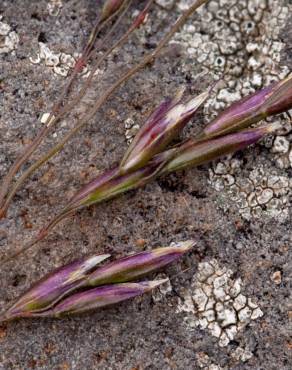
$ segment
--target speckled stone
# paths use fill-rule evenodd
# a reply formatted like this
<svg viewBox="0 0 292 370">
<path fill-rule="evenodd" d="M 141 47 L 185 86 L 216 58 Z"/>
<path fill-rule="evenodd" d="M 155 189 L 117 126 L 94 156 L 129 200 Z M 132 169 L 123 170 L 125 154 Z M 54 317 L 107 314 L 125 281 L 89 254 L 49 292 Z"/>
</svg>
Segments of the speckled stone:
<svg viewBox="0 0 292 370">
<path fill-rule="evenodd" d="M 251 147 L 230 159 L 215 173 L 216 164 L 174 174 L 101 205 L 82 210 L 70 220 L 66 220 L 38 247 L 9 264 L 0 267 L 0 310 L 10 305 L 16 297 L 47 272 L 78 257 L 99 251 L 118 257 L 131 252 L 169 244 L 173 241 L 195 239 L 197 244 L 193 251 L 178 263 L 162 271 L 170 280 L 170 285 L 163 291 L 141 297 L 109 309 L 61 320 L 24 320 L 0 325 L 0 370 L 63 370 L 106 369 L 121 370 L 216 369 L 255 370 L 290 369 L 289 358 L 291 350 L 288 321 L 291 304 L 289 300 L 289 272 L 291 268 L 291 204 L 287 188 L 291 186 L 291 171 L 292 151 L 273 153 L 274 140 Z M 119 90 L 86 127 L 66 147 L 63 152 L 28 180 L 15 198 L 6 219 L 0 221 L 0 237 L 1 255 L 7 254 L 30 239 L 51 216 L 65 204 L 75 190 L 106 168 L 118 163 L 127 147 L 126 130 L 141 124 L 152 110 L 167 96 L 171 96 L 182 85 L 186 85 L 186 95 L 201 93 L 213 80 L 208 64 L 221 76 L 223 71 L 229 71 L 227 85 L 219 88 L 224 91 L 217 100 L 217 91 L 205 108 L 205 119 L 200 113 L 183 135 L 190 135 L 232 100 L 253 90 L 269 82 L 272 75 L 262 76 L 263 67 L 275 71 L 276 78 L 291 68 L 292 22 L 286 25 L 288 1 L 211 0 L 207 8 L 194 15 L 187 26 L 163 52 L 162 56 Z M 42 125 L 41 117 L 50 110 L 66 79 L 61 73 L 55 74 L 53 61 L 48 66 L 42 58 L 35 64 L 31 61 L 40 51 L 40 43 L 44 44 L 66 64 L 79 52 L 95 21 L 100 2 L 93 0 L 2 0 L 0 4 L 1 24 L 0 44 L 8 37 L 13 42 L 8 50 L 0 54 L 1 103 L 0 108 L 0 177 L 4 175 L 23 146 L 28 144 Z M 241 314 L 241 318 L 251 322 L 235 333 L 234 316 L 231 307 L 225 340 L 229 342 L 225 347 L 220 347 L 217 337 L 193 321 L 195 310 L 189 290 L 199 265 L 214 259 L 233 274 L 230 278 L 235 283 L 228 293 L 232 301 L 241 294 L 259 306 Z M 162 6 L 155 5 L 147 22 L 121 51 L 114 53 L 101 68 L 98 79 L 84 100 L 44 143 L 41 150 L 47 149 L 73 125 L 78 115 L 84 114 L 99 94 L 126 68 L 157 44 L 164 30 L 191 1 L 180 0 L 168 11 L 171 1 L 158 1 Z M 258 189 L 273 189 L 273 198 L 266 203 L 258 205 Z M 253 194 L 254 211 L 245 216 L 237 205 L 249 202 L 246 195 Z M 213 185 L 210 170 L 223 181 L 217 191 Z M 281 282 L 276 284 L 271 277 L 277 271 L 281 271 Z M 177 310 L 182 303 L 191 312 L 186 323 L 186 312 Z M 203 319 L 207 327 L 214 317 L 209 311 Z M 221 327 L 213 322 L 213 333 L 221 336 Z M 130 15 L 135 13 L 142 2 L 134 1 Z M 239 3 L 245 11 L 237 12 L 231 6 Z M 266 9 L 274 2 L 276 16 Z M 285 131 L 279 134 L 291 142 L 291 135 Z M 221 284 L 217 292 L 217 297 L 224 297 Z M 265 45 L 268 38 L 272 40 L 272 50 Z M 223 39 L 228 39 L 228 44 L 217 46 Z M 205 278 L 213 280 L 213 271 Z M 277 13 L 278 6 L 283 6 L 283 12 Z M 128 128 L 125 122 L 134 122 Z M 130 25 L 131 15 L 125 22 Z M 242 284 L 235 284 L 240 277 Z M 267 52 L 268 59 L 261 58 Z M 280 121 L 288 121 L 284 115 Z"/>
</svg>

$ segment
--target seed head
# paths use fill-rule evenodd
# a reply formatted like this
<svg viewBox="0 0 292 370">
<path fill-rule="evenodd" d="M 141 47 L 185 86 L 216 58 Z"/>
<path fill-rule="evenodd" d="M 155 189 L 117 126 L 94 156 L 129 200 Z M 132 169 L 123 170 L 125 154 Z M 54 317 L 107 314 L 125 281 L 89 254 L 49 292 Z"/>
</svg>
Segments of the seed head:
<svg viewBox="0 0 292 370">
<path fill-rule="evenodd" d="M 169 161 L 163 169 L 161 173 L 166 173 L 183 169 L 187 167 L 196 166 L 206 163 L 242 149 L 256 142 L 268 134 L 279 128 L 279 124 L 270 124 L 272 125 L 263 126 L 258 128 L 241 131 L 240 132 L 202 141 L 190 140 L 178 147 L 176 155 Z"/>
<path fill-rule="evenodd" d="M 145 184 L 154 178 L 161 165 L 161 160 L 151 162 L 150 164 L 131 173 L 121 174 L 118 167 L 111 170 L 107 171 L 99 176 L 88 184 L 80 189 L 71 200 L 69 204 L 66 208 L 66 211 L 79 208 L 110 199 L 120 194 L 141 186 Z"/>
<path fill-rule="evenodd" d="M 207 138 L 224 135 L 231 132 L 235 132 L 247 127 L 267 117 L 284 112 L 292 108 L 292 75 L 283 80 L 275 83 L 263 89 L 258 91 L 251 95 L 233 104 L 207 125 L 203 131 L 202 137 Z"/>
<path fill-rule="evenodd" d="M 78 286 L 89 273 L 101 262 L 111 256 L 105 253 L 104 255 L 95 255 L 84 259 L 80 261 L 76 261 L 58 269 L 46 276 L 24 294 L 5 314 L 5 319 L 9 320 L 16 317 L 23 317 L 30 316 L 34 312 L 40 312 L 48 309 L 63 297 Z"/>
<path fill-rule="evenodd" d="M 148 292 L 169 280 L 167 279 L 160 279 L 162 280 L 134 283 L 126 283 L 109 285 L 95 288 L 84 291 L 85 292 L 76 293 L 60 302 L 53 308 L 43 312 L 30 314 L 30 317 L 58 317 L 82 313 L 100 308 L 106 307 L 135 297 L 147 292 Z"/>
<path fill-rule="evenodd" d="M 99 285 L 126 282 L 139 278 L 146 274 L 161 268 L 177 260 L 194 246 L 194 241 L 190 240 L 188 241 L 178 243 L 174 246 L 159 248 L 149 251 L 147 251 L 132 255 L 115 261 L 93 271 L 87 278 L 85 282 L 88 285 L 95 286 Z"/>
<path fill-rule="evenodd" d="M 178 243 L 171 247 L 159 248 L 149 251 L 143 252 L 117 260 L 107 265 L 103 268 L 95 269 L 98 263 L 110 256 L 108 255 L 97 255 L 67 265 L 54 271 L 46 277 L 42 279 L 19 299 L 4 315 L 1 319 L 1 321 L 24 317 L 36 317 L 59 316 L 64 314 L 77 313 L 92 309 L 109 305 L 136 296 L 152 289 L 164 281 L 149 282 L 145 282 L 133 284 L 122 284 L 138 278 L 165 266 L 179 258 L 193 247 L 194 243 L 192 240 Z M 101 288 L 95 289 L 90 289 L 93 287 L 102 286 Z"/>
<path fill-rule="evenodd" d="M 120 167 L 121 172 L 124 173 L 138 169 L 147 164 L 154 155 L 165 149 L 167 145 L 171 142 L 186 125 L 209 95 L 209 91 L 205 92 L 198 96 L 190 100 L 186 103 L 181 103 L 183 91 L 182 89 L 175 97 L 164 102 L 157 108 L 144 124 L 134 139 L 121 162 Z"/>
</svg>

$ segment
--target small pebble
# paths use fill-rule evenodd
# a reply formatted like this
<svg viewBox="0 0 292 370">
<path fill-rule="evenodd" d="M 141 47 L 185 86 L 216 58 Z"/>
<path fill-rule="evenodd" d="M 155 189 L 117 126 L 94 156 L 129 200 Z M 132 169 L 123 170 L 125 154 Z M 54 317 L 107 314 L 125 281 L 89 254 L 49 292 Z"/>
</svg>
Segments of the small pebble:
<svg viewBox="0 0 292 370">
<path fill-rule="evenodd" d="M 271 279 L 274 283 L 278 285 L 281 284 L 282 278 L 282 276 L 281 271 L 277 271 L 275 272 L 271 275 Z"/>
</svg>

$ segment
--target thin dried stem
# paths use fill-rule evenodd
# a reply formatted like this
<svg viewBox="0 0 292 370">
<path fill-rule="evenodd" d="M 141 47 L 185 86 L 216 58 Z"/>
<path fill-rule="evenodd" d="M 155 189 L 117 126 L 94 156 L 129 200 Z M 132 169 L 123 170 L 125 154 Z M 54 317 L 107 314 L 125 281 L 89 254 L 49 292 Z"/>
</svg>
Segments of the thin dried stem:
<svg viewBox="0 0 292 370">
<path fill-rule="evenodd" d="M 78 94 L 73 98 L 72 102 L 69 102 L 60 112 L 57 117 L 59 119 L 63 118 L 66 113 L 71 111 L 71 109 L 75 107 L 81 100 L 84 96 L 87 90 L 90 86 L 98 68 L 102 63 L 112 52 L 114 50 L 122 45 L 126 41 L 129 35 L 135 30 L 131 27 L 114 45 L 104 52 L 104 54 L 99 58 L 97 60 L 94 64 L 90 72 L 90 73 Z M 106 45 L 117 27 L 118 27 L 128 10 L 133 0 L 129 0 L 124 10 L 117 21 L 115 23 L 108 34 L 100 42 L 100 46 Z M 91 52 L 96 52 L 97 50 L 96 48 Z"/>
<path fill-rule="evenodd" d="M 1 261 L 2 265 L 9 261 L 15 259 L 17 256 L 30 249 L 39 242 L 45 238 L 50 230 L 56 225 L 65 217 L 67 217 L 74 214 L 76 210 L 72 210 L 74 211 L 66 212 L 66 214 L 61 214 L 52 221 L 46 228 L 42 229 L 39 233 L 34 239 L 30 241 L 20 249 L 18 250 Z"/>
<path fill-rule="evenodd" d="M 0 205 L 3 205 L 5 196 L 6 196 L 10 185 L 14 177 L 20 168 L 35 151 L 51 129 L 51 127 L 57 123 L 63 115 L 62 113 L 58 115 L 58 113 L 64 102 L 77 76 L 91 56 L 98 33 L 122 10 L 118 10 L 116 13 L 101 23 L 100 20 L 97 21 L 90 35 L 85 48 L 81 56 L 77 61 L 70 77 L 68 81 L 65 85 L 57 102 L 53 106 L 44 126 L 39 132 L 32 142 L 16 160 L 3 180 L 0 190 Z M 1 210 L 0 213 L 0 218 L 6 213 Z M 99 44 L 102 46 L 103 42 Z"/>
<path fill-rule="evenodd" d="M 7 198 L 5 203 L 1 209 L 2 213 L 5 213 L 10 202 L 18 189 L 24 181 L 40 167 L 62 150 L 66 143 L 81 129 L 86 125 L 88 121 L 92 119 L 97 112 L 112 94 L 124 83 L 139 71 L 154 60 L 171 39 L 176 32 L 183 26 L 191 15 L 202 5 L 209 0 L 196 0 L 192 6 L 181 15 L 171 29 L 159 43 L 155 50 L 147 55 L 135 66 L 128 71 L 112 85 L 105 92 L 97 101 L 90 111 L 82 118 L 72 130 L 68 132 L 60 142 L 54 146 L 51 150 L 32 165 L 28 169 L 20 178 L 15 185 Z"/>
<path fill-rule="evenodd" d="M 195 11 L 200 6 L 208 0 L 197 0 L 176 22 L 172 28 L 160 42 L 155 50 L 144 57 L 140 63 L 139 63 L 127 72 L 102 95 L 95 104 L 90 112 L 65 136 L 61 142 L 54 147 L 44 156 L 26 171 L 27 177 L 43 164 L 60 151 L 71 137 L 78 131 L 94 116 L 97 111 L 113 92 L 114 92 L 126 81 L 137 72 L 153 60 L 160 52 L 173 36 Z M 45 238 L 48 233 L 57 223 L 65 217 L 63 212 L 53 220 L 52 220 L 48 227 L 41 230 L 37 237 L 13 254 L 1 261 L 5 263 L 13 259 L 25 251 L 26 251 Z M 159 171 L 155 171 L 155 176 L 150 176 L 149 180 L 155 177 Z M 66 216 L 70 213 L 65 210 Z M 72 213 L 76 211 L 73 209 Z"/>
<path fill-rule="evenodd" d="M 66 113 L 76 106 L 76 105 L 83 97 L 91 84 L 94 77 L 96 71 L 103 61 L 117 48 L 122 46 L 127 40 L 130 35 L 137 27 L 137 21 L 135 20 L 134 22 L 125 34 L 110 48 L 98 59 L 90 73 L 84 85 L 72 102 L 67 104 L 65 108 L 60 112 L 57 118 L 59 119 L 63 117 Z M 39 160 L 35 164 L 31 165 L 27 171 L 25 171 L 15 184 L 7 195 L 5 200 L 2 204 L 0 211 L 0 217 L 6 213 L 9 206 L 14 196 L 23 183 L 39 166 Z M 140 14 L 146 14 L 149 8 L 154 0 L 150 0 Z M 126 7 L 125 12 L 127 11 L 128 7 Z M 125 13 L 120 16 L 122 17 Z M 130 7 L 131 0 L 129 4 Z"/>
</svg>

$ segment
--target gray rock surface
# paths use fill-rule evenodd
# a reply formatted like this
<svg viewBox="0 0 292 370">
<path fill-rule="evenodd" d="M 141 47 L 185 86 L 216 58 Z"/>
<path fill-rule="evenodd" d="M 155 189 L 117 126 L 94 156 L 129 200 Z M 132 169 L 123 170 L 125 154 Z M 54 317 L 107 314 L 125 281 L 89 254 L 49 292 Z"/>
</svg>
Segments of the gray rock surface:
<svg viewBox="0 0 292 370">
<path fill-rule="evenodd" d="M 57 227 L 38 247 L 0 268 L 0 309 L 4 309 L 36 280 L 53 269 L 83 255 L 99 251 L 118 257 L 128 253 L 192 238 L 198 242 L 196 248 L 180 262 L 162 272 L 171 278 L 170 284 L 155 292 L 106 310 L 61 320 L 23 320 L 0 325 L 0 369 L 56 369 L 60 370 L 103 369 L 143 370 L 158 369 L 244 369 L 291 370 L 291 322 L 292 314 L 291 291 L 291 194 L 292 138 L 288 115 L 282 115 L 283 131 L 276 136 L 220 162 L 171 175 L 104 204 L 83 210 Z M 230 102 L 288 73 L 292 64 L 291 44 L 291 2 L 283 0 L 272 1 L 264 0 L 215 0 L 209 2 L 209 6 L 194 16 L 153 65 L 149 66 L 126 84 L 108 101 L 92 121 L 47 165 L 31 177 L 17 194 L 5 219 L 0 221 L 0 244 L 2 257 L 28 241 L 66 202 L 75 190 L 98 173 L 119 161 L 127 147 L 127 142 L 152 109 L 166 96 L 185 84 L 188 94 L 195 94 L 203 90 L 212 80 L 224 75 L 225 85 L 220 85 L 197 119 L 189 126 L 184 135 L 190 135 Z M 59 93 L 76 52 L 80 50 L 93 25 L 100 5 L 94 0 L 69 1 L 47 0 L 1 0 L 0 5 L 0 177 L 4 176 L 19 152 L 30 142 L 41 126 L 42 114 L 48 112 Z M 146 23 L 122 50 L 117 52 L 102 66 L 96 82 L 83 103 L 62 122 L 41 148 L 42 153 L 61 137 L 88 108 L 102 91 L 125 69 L 156 45 L 164 30 L 191 1 L 157 1 Z M 135 1 L 126 20 L 119 30 L 121 34 L 141 4 Z M 204 303 L 207 299 L 215 301 L 209 311 Z M 211 278 L 207 283 L 201 283 L 202 275 Z"/>
</svg>

